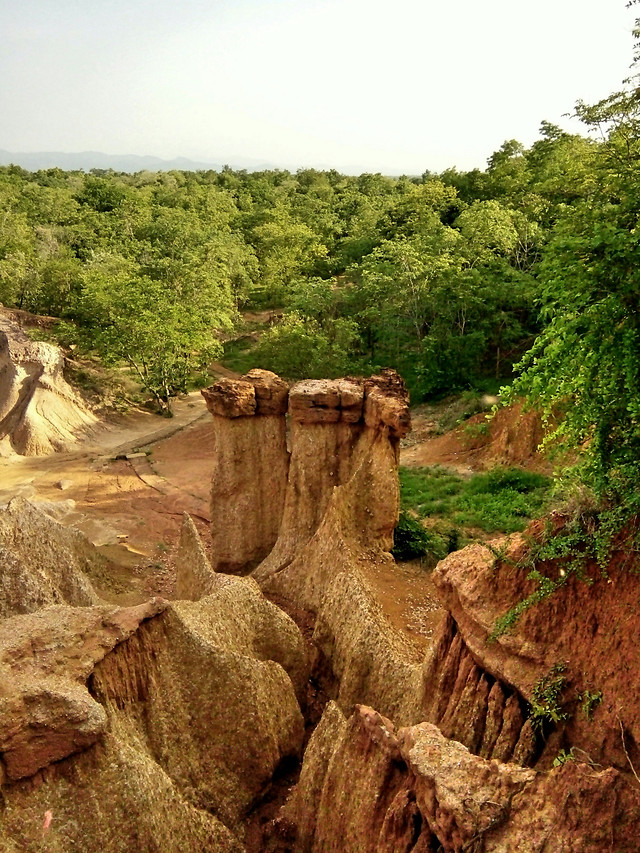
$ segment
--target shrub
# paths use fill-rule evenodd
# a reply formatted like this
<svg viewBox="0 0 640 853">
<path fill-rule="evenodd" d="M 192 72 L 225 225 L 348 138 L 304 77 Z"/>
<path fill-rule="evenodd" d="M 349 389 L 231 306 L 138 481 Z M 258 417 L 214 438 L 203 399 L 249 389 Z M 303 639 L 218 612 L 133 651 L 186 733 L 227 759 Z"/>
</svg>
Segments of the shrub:
<svg viewBox="0 0 640 853">
<path fill-rule="evenodd" d="M 406 511 L 402 511 L 394 533 L 394 546 L 392 553 L 396 560 L 409 560 L 419 558 L 430 558 L 436 562 L 448 554 L 448 541 L 438 533 L 425 529 L 418 519 Z"/>
</svg>

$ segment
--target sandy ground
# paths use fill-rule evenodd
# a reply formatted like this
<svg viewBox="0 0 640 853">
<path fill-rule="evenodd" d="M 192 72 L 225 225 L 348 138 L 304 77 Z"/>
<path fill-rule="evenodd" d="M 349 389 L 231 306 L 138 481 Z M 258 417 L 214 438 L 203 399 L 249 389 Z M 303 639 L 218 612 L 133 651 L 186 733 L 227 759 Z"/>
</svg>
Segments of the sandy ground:
<svg viewBox="0 0 640 853">
<path fill-rule="evenodd" d="M 129 565 L 147 561 L 162 563 L 176 540 L 184 511 L 190 512 L 205 533 L 208 523 L 208 499 L 212 453 L 196 453 L 196 448 L 209 447 L 210 419 L 200 393 L 193 393 L 175 403 L 173 418 L 165 420 L 153 414 L 139 411 L 101 425 L 71 451 L 44 457 L 13 457 L 0 459 L 0 505 L 19 495 L 39 504 L 62 523 L 82 530 L 91 541 L 118 563 Z M 158 455 L 157 470 L 154 461 L 155 451 Z"/>
</svg>

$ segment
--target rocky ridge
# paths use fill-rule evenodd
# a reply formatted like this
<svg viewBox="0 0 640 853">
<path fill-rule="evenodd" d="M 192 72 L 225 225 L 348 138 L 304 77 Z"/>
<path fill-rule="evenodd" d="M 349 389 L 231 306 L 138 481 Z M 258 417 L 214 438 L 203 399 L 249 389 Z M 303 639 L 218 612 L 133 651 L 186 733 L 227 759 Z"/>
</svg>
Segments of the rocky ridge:
<svg viewBox="0 0 640 853">
<path fill-rule="evenodd" d="M 396 481 L 398 439 L 408 428 L 407 401 L 396 378 L 388 374 L 368 382 L 348 380 L 300 382 L 289 390 L 289 463 L 280 528 L 271 552 L 252 573 L 266 593 L 314 614 L 314 664 L 318 672 L 330 671 L 328 692 L 333 698 L 305 753 L 300 781 L 274 828 L 273 850 L 538 850 L 557 843 L 555 850 L 603 850 L 604 839 L 639 850 L 634 831 L 640 817 L 640 800 L 624 759 L 619 728 L 599 710 L 595 722 L 571 716 L 565 725 L 537 730 L 527 715 L 534 688 L 551 666 L 603 622 L 608 602 L 585 629 L 585 602 L 562 593 L 550 606 L 555 616 L 550 627 L 562 641 L 549 640 L 549 620 L 532 611 L 515 633 L 493 644 L 488 640 L 496 619 L 523 597 L 522 572 L 514 581 L 494 551 L 476 545 L 448 557 L 433 576 L 448 615 L 433 642 L 420 652 L 387 620 L 370 582 L 370 565 L 389 560 L 390 535 L 397 519 L 398 495 Z M 560 791 L 574 789 L 584 798 L 578 818 L 556 803 Z M 582 676 L 578 686 L 595 688 L 600 661 Z M 631 744 L 636 744 L 631 709 L 622 724 Z M 561 750 L 578 760 L 550 769 Z M 464 802 L 482 778 L 486 783 L 468 807 Z M 514 538 L 506 550 L 522 549 L 522 539 Z M 355 797 L 352 778 L 363 780 Z M 636 641 L 629 635 L 627 659 Z M 232 423 L 226 437 L 233 442 Z M 583 657 L 571 669 L 577 673 Z"/>
<path fill-rule="evenodd" d="M 54 604 L 46 595 L 51 580 L 40 570 L 41 540 L 53 554 L 56 532 L 61 563 L 69 552 L 69 532 L 34 508 L 14 504 L 0 513 L 0 545 L 23 570 L 19 580 L 27 592 L 31 611 L 7 616 L 0 624 L 0 733 L 2 800 L 0 850 L 51 851 L 97 850 L 243 851 L 244 818 L 283 761 L 299 756 L 305 727 L 299 704 L 308 677 L 306 650 L 298 628 L 284 613 L 264 598 L 254 580 L 216 575 L 205 566 L 207 585 L 198 590 L 190 579 L 192 596 L 198 600 L 170 602 L 155 599 L 127 609 L 102 603 L 94 591 L 92 601 L 64 603 L 64 591 L 57 589 Z M 203 550 L 189 521 L 181 545 L 181 565 L 193 566 L 203 559 Z M 102 559 L 85 539 L 82 551 L 89 574 Z M 76 533 L 71 539 L 76 546 L 84 537 Z"/>
</svg>

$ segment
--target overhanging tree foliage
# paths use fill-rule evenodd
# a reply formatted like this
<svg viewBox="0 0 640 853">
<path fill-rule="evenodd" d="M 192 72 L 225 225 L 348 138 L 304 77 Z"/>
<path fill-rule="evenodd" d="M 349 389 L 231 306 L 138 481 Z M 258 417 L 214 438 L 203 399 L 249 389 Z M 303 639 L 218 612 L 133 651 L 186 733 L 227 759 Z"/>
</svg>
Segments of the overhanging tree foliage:
<svg viewBox="0 0 640 853">
<path fill-rule="evenodd" d="M 540 268 L 541 300 L 544 330 L 520 364 L 522 375 L 515 384 L 512 393 L 524 393 L 548 415 L 561 415 L 554 436 L 576 447 L 583 447 L 586 461 L 584 475 L 605 508 L 620 508 L 619 518 L 640 514 L 640 277 L 640 92 L 634 85 L 594 105 L 578 104 L 578 114 L 590 129 L 599 130 L 602 140 L 590 154 L 595 164 L 589 194 L 560 210 Z"/>
</svg>

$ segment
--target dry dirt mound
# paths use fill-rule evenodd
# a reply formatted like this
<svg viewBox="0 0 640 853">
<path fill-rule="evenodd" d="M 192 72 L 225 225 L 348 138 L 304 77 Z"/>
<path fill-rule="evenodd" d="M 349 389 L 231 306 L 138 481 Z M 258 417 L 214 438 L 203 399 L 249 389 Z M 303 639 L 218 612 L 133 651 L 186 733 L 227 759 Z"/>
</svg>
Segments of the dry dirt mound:
<svg viewBox="0 0 640 853">
<path fill-rule="evenodd" d="M 10 314 L 3 310 L 0 316 L 0 455 L 15 453 L 25 456 L 45 455 L 65 448 L 77 440 L 77 436 L 97 421 L 63 377 L 64 358 L 59 348 L 46 343 L 30 341 Z"/>
<path fill-rule="evenodd" d="M 454 429 L 441 435 L 435 434 L 434 425 L 429 419 L 414 415 L 414 428 L 422 439 L 415 443 L 407 442 L 401 453 L 401 464 L 410 467 L 422 467 L 434 465 L 442 465 L 465 472 L 490 468 L 497 465 L 508 465 L 546 472 L 552 470 L 549 461 L 539 450 L 545 434 L 539 414 L 532 411 L 524 412 L 521 403 L 513 406 L 498 409 L 494 416 L 489 418 L 483 413 L 474 415 Z"/>
</svg>

